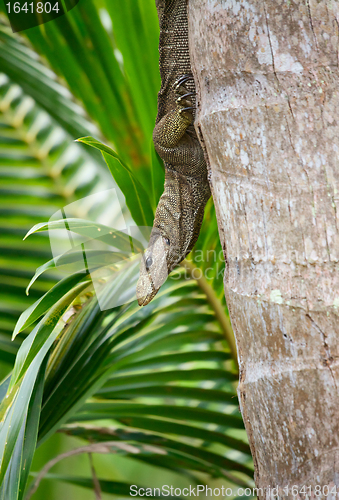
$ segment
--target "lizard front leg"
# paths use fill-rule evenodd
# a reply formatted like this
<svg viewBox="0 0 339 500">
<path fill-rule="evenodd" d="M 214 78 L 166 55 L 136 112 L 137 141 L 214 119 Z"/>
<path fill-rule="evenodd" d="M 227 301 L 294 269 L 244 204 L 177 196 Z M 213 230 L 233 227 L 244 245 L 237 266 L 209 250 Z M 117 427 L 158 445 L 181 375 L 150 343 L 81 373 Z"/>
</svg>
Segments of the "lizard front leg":
<svg viewBox="0 0 339 500">
<path fill-rule="evenodd" d="M 187 165 L 187 161 L 194 151 L 197 139 L 189 133 L 188 128 L 193 123 L 193 107 L 192 102 L 193 92 L 189 92 L 185 85 L 186 81 L 192 78 L 190 75 L 184 75 L 178 79 L 174 85 L 174 88 L 177 99 L 176 99 L 174 109 L 167 113 L 156 125 L 153 132 L 153 139 L 156 150 L 163 161 L 173 166 Z"/>
</svg>

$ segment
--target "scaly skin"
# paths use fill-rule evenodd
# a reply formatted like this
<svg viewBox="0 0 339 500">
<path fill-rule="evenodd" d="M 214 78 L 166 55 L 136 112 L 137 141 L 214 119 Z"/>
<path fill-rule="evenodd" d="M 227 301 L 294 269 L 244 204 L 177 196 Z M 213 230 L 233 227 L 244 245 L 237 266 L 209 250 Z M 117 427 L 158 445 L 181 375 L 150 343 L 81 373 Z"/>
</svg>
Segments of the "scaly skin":
<svg viewBox="0 0 339 500">
<path fill-rule="evenodd" d="M 188 28 L 186 0 L 156 0 L 160 29 L 159 51 L 160 55 L 159 61 L 161 78 L 161 88 L 158 95 L 158 113 L 153 134 L 154 145 L 165 165 L 165 181 L 164 192 L 159 201 L 156 211 L 149 244 L 144 254 L 140 269 L 140 276 L 137 286 L 137 298 L 140 306 L 148 304 L 154 297 L 172 269 L 182 261 L 191 251 L 198 238 L 203 218 L 205 206 L 211 194 L 207 178 L 207 169 L 202 148 L 196 135 L 193 124 L 195 116 L 195 87 L 191 72 L 188 42 Z"/>
</svg>

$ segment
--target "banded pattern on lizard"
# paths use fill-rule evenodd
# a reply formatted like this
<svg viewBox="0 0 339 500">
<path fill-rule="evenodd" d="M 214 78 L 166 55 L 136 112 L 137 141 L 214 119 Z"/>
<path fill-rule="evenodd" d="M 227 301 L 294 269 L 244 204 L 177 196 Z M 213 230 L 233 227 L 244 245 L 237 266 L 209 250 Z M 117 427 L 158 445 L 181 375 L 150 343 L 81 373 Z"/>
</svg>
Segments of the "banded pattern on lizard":
<svg viewBox="0 0 339 500">
<path fill-rule="evenodd" d="M 187 0 L 156 0 L 160 27 L 159 56 L 161 86 L 158 96 L 158 111 L 153 136 L 154 145 L 164 163 L 165 171 L 165 187 L 157 207 L 149 243 L 140 266 L 140 276 L 137 286 L 137 298 L 140 306 L 148 304 L 154 297 L 172 269 L 182 261 L 192 250 L 198 238 L 203 218 L 205 206 L 211 194 L 207 177 L 207 168 L 203 152 L 193 125 L 195 117 L 195 86 L 191 72 L 188 39 Z"/>
</svg>

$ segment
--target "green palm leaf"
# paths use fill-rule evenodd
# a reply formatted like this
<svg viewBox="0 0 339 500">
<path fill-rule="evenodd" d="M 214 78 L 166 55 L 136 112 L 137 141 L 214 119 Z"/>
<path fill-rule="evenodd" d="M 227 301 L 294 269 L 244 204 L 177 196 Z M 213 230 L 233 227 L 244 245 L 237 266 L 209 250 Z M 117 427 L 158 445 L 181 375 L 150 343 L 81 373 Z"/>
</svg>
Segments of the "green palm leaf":
<svg viewBox="0 0 339 500">
<path fill-rule="evenodd" d="M 99 187 L 100 180 L 97 176 L 98 167 L 89 164 L 86 152 L 81 153 L 81 148 L 70 143 L 69 138 L 49 116 L 4 75 L 0 76 L 0 155 L 2 160 L 0 164 L 1 191 L 0 214 L 0 287 L 3 291 L 0 295 L 0 339 L 3 343 L 2 357 L 12 364 L 12 348 L 15 353 L 19 344 L 13 344 L 11 349 L 6 347 L 6 339 L 10 339 L 16 321 L 25 308 L 44 294 L 56 280 L 48 273 L 31 292 L 30 298 L 26 299 L 24 291 L 36 267 L 51 257 L 49 240 L 43 234 L 36 240 L 36 244 L 23 244 L 22 240 L 28 230 L 35 223 L 49 217 L 67 201 L 74 201 L 77 186 L 90 192 Z M 73 184 L 81 168 L 89 173 L 87 179 L 81 186 Z"/>
</svg>

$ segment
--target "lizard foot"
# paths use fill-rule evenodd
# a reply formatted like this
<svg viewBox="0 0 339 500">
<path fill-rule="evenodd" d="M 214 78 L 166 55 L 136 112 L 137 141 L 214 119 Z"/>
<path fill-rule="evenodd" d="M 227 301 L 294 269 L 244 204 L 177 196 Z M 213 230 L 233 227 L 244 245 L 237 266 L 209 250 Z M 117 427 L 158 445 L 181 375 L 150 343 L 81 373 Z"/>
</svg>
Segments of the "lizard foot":
<svg viewBox="0 0 339 500">
<path fill-rule="evenodd" d="M 192 101 L 191 97 L 195 95 L 195 92 L 189 92 L 186 87 L 185 84 L 187 81 L 193 79 L 193 75 L 184 75 L 175 82 L 174 87 L 175 91 L 178 96 L 176 102 L 179 109 L 179 113 L 185 117 L 191 124 L 193 120 L 193 108 Z"/>
</svg>

